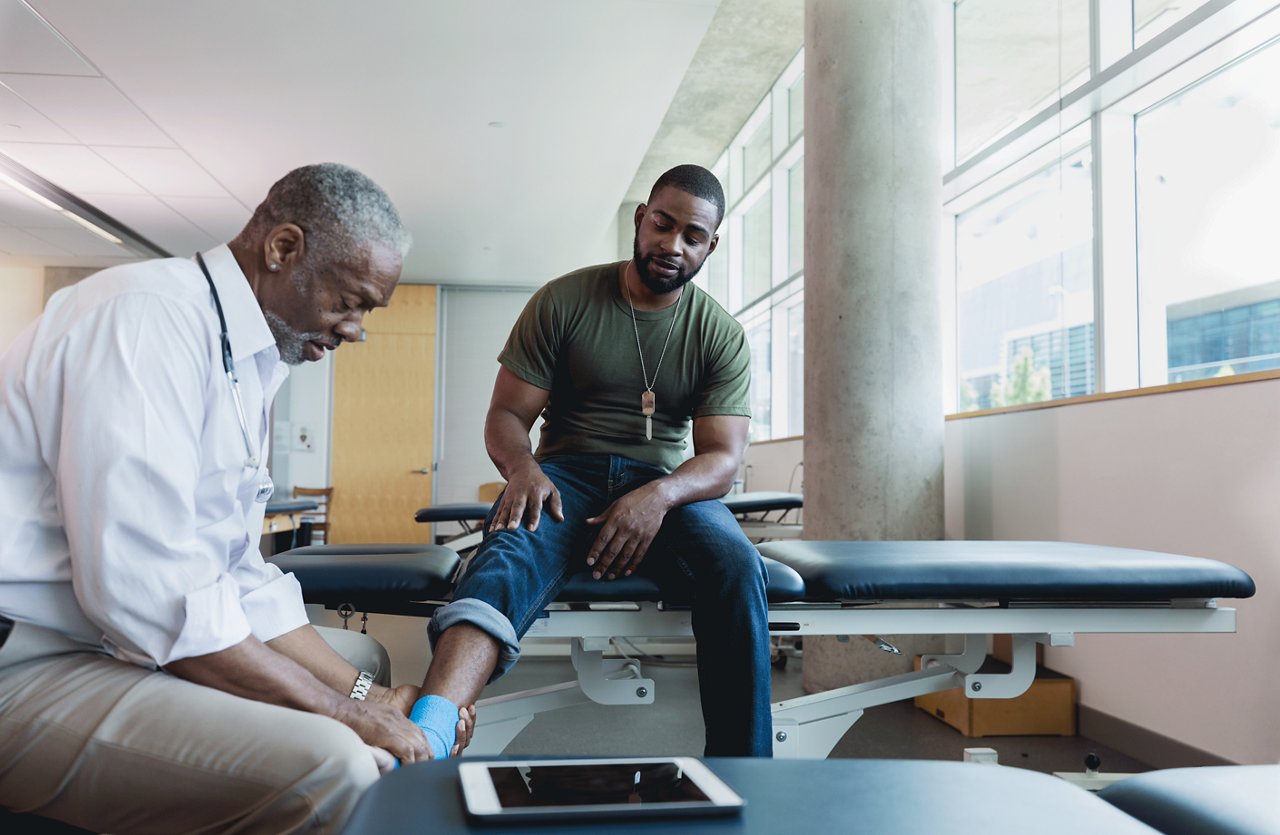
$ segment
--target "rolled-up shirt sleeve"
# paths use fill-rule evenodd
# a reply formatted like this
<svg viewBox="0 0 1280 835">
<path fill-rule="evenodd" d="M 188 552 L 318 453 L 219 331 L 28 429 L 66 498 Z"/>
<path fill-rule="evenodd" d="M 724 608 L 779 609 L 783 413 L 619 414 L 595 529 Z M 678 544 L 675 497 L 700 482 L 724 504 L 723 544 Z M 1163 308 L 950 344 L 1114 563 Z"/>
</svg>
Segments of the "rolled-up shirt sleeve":
<svg viewBox="0 0 1280 835">
<path fill-rule="evenodd" d="M 305 625 L 308 620 L 302 601 L 302 593 L 300 585 L 293 574 L 284 574 L 274 566 L 261 564 L 263 571 L 254 573 L 254 581 L 248 587 L 243 586 L 240 603 L 253 635 L 260 640 L 265 642 Z"/>
<path fill-rule="evenodd" d="M 207 444 L 209 406 L 219 374 L 213 373 L 209 325 L 191 306 L 148 293 L 118 296 L 83 318 L 64 338 L 65 390 L 75 393 L 61 417 L 60 441 L 49 467 L 57 473 L 58 497 L 71 556 L 72 586 L 82 609 L 120 654 L 135 662 L 160 665 L 229 648 L 257 631 L 254 621 L 276 623 L 260 611 L 297 589 L 281 577 L 246 594 L 245 580 L 233 575 L 226 532 L 238 528 L 243 541 L 244 519 L 234 520 L 235 492 L 222 491 L 226 504 L 221 521 L 196 502 L 212 493 L 209 478 L 220 477 L 229 485 L 242 475 L 243 454 L 211 469 L 207 457 L 218 453 Z"/>
</svg>

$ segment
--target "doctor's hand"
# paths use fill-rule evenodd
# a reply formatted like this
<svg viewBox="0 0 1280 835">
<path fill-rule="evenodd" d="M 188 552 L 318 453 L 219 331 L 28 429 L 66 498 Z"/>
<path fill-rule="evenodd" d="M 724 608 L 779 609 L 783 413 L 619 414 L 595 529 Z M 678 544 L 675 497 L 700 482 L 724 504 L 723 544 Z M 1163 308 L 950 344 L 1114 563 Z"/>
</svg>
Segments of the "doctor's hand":
<svg viewBox="0 0 1280 835">
<path fill-rule="evenodd" d="M 331 716 L 354 730 L 367 745 L 386 750 L 403 764 L 409 764 L 430 759 L 431 755 L 427 741 L 421 730 L 415 725 L 396 707 L 389 704 L 341 698 L 336 703 L 336 710 Z"/>
<path fill-rule="evenodd" d="M 508 473 L 508 483 L 492 521 L 486 529 L 486 533 L 504 529 L 518 529 L 523 521 L 530 532 L 537 530 L 544 505 L 548 514 L 558 522 L 563 520 L 560 493 L 536 462 L 530 459 L 526 465 Z"/>
<path fill-rule="evenodd" d="M 645 485 L 618 499 L 601 514 L 587 519 L 587 524 L 600 525 L 600 531 L 588 552 L 586 561 L 596 579 L 629 576 L 640 564 L 657 534 L 670 507 L 665 498 L 659 482 L 655 481 Z"/>
</svg>

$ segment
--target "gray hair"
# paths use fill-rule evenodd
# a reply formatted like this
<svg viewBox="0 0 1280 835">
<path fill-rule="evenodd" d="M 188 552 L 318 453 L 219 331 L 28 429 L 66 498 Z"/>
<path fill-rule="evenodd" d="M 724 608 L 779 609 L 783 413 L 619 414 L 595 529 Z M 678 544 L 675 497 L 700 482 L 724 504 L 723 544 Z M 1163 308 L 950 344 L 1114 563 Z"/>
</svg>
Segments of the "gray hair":
<svg viewBox="0 0 1280 835">
<path fill-rule="evenodd" d="M 295 168 L 274 184 L 245 227 L 245 233 L 263 235 L 279 224 L 294 223 L 305 233 L 305 260 L 313 264 L 343 262 L 375 245 L 381 245 L 396 251 L 403 257 L 412 243 L 411 235 L 404 227 L 398 212 L 385 192 L 369 178 L 355 169 L 336 163 L 322 163 Z"/>
</svg>

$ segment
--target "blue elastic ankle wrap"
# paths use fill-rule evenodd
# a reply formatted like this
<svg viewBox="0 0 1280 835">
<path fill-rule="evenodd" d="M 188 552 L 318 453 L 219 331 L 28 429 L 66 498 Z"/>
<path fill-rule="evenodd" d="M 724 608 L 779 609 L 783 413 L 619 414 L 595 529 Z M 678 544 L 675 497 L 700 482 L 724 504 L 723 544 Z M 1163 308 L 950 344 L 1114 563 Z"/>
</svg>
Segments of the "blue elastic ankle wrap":
<svg viewBox="0 0 1280 835">
<path fill-rule="evenodd" d="M 448 758 L 455 742 L 459 711 L 458 707 L 445 698 L 435 695 L 428 695 L 420 698 L 414 705 L 409 716 L 410 720 L 423 730 L 431 749 L 432 757 L 438 760 Z"/>
</svg>

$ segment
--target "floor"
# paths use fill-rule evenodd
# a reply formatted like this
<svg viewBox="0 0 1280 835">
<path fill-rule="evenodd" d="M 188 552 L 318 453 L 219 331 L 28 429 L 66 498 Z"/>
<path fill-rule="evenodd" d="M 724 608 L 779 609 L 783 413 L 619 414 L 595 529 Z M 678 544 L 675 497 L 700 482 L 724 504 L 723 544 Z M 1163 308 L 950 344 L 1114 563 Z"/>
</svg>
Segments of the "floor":
<svg viewBox="0 0 1280 835">
<path fill-rule="evenodd" d="M 590 703 L 541 714 L 513 740 L 505 753 L 522 756 L 553 756 L 562 755 L 617 756 L 702 755 L 703 735 L 696 679 L 691 659 L 681 658 L 667 664 L 644 662 L 643 673 L 655 681 L 655 703 L 649 706 L 604 706 Z M 1044 772 L 1083 771 L 1086 754 L 1095 753 L 1101 758 L 1103 772 L 1149 771 L 1150 767 L 1110 748 L 1100 741 L 1075 737 L 1000 737 L 968 738 L 941 721 L 913 706 L 909 701 L 869 709 L 836 745 L 830 756 L 844 758 L 963 760 L 965 747 L 995 748 L 1000 764 Z M 575 676 L 567 659 L 524 658 L 510 674 L 486 690 L 486 697 L 570 680 Z M 777 701 L 803 695 L 801 659 L 792 659 L 785 669 L 773 671 L 773 699 Z"/>
</svg>

